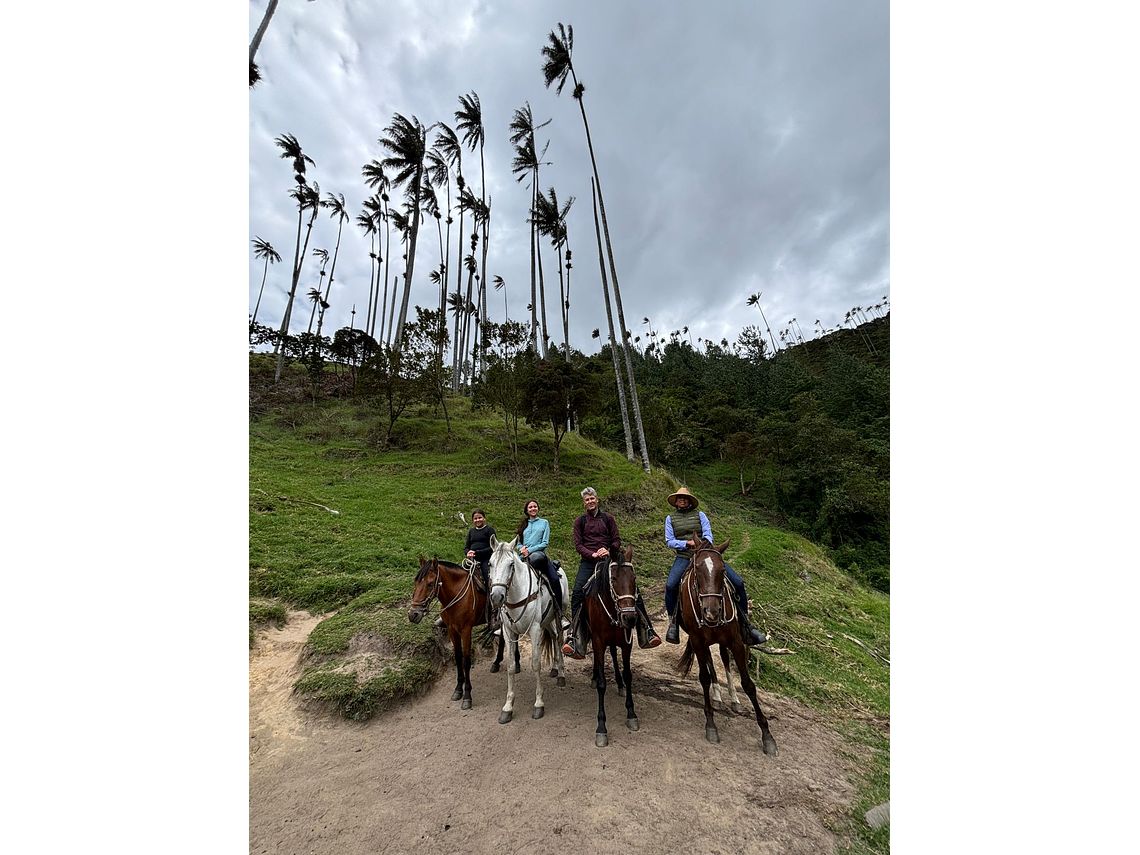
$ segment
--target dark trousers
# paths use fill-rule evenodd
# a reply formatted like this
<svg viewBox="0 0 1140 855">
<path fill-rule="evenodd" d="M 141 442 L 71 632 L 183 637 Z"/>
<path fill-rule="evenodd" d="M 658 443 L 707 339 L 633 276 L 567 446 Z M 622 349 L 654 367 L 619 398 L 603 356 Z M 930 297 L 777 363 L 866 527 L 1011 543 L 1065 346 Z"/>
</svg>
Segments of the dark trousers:
<svg viewBox="0 0 1140 855">
<path fill-rule="evenodd" d="M 562 601 L 562 596 L 560 578 L 545 553 L 541 551 L 534 551 L 529 553 L 528 562 L 538 571 L 545 574 L 549 581 L 551 589 L 560 609 L 564 608 Z"/>
</svg>

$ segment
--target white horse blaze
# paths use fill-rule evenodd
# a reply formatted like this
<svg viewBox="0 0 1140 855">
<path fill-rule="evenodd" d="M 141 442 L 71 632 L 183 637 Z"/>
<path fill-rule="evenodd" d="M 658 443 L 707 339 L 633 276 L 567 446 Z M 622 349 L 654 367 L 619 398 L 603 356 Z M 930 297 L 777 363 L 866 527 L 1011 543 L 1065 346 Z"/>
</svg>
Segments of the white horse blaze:
<svg viewBox="0 0 1140 855">
<path fill-rule="evenodd" d="M 711 573 L 713 569 L 713 563 L 710 556 L 704 559 L 705 568 Z"/>
</svg>

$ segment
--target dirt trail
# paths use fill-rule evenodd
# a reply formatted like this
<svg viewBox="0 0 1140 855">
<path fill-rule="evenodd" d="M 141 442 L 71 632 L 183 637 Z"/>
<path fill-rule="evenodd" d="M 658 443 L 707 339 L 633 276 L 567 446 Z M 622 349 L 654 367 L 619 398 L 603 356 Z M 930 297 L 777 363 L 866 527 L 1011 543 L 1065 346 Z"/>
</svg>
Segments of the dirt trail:
<svg viewBox="0 0 1140 855">
<path fill-rule="evenodd" d="M 597 694 L 590 682 L 590 660 L 567 660 L 567 686 L 560 689 L 544 676 L 547 712 L 542 720 L 530 719 L 535 686 L 524 641 L 513 722 L 497 724 L 506 689 L 506 673 L 489 674 L 490 654 L 481 653 L 472 671 L 474 708 L 466 712 L 450 700 L 455 672 L 447 672 L 426 695 L 362 724 L 303 710 L 290 690 L 300 671 L 301 648 L 318 619 L 299 611 L 283 629 L 262 629 L 250 654 L 250 852 L 353 855 L 357 853 L 529 853 L 554 848 L 571 852 L 614 853 L 830 853 L 843 842 L 829 830 L 855 796 L 852 754 L 859 754 L 805 706 L 760 690 L 760 701 L 780 750 L 777 758 L 763 756 L 759 730 L 746 695 L 739 693 L 745 714 L 715 710 L 721 744 L 705 741 L 702 692 L 695 670 L 685 678 L 672 671 L 684 645 L 633 651 L 634 702 L 641 730 L 627 730 L 624 705 L 611 680 L 605 697 L 611 745 L 595 748 Z"/>
</svg>

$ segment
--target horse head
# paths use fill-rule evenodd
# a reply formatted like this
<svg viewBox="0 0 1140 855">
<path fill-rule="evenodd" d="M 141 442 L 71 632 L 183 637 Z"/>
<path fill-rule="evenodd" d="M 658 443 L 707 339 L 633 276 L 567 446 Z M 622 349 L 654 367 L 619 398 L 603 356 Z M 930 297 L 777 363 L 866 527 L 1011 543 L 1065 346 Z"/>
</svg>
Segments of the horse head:
<svg viewBox="0 0 1140 855">
<path fill-rule="evenodd" d="M 721 623 L 725 609 L 725 571 L 723 553 L 729 545 L 730 539 L 726 539 L 722 544 L 715 545 L 703 537 L 693 551 L 692 561 L 701 617 L 705 624 L 716 625 Z"/>
<path fill-rule="evenodd" d="M 430 563 L 420 554 L 419 559 L 419 570 L 415 576 L 412 600 L 409 605 L 408 618 L 411 623 L 418 624 L 426 614 L 431 601 L 438 592 L 440 572 L 438 562 L 438 557 L 434 556 Z"/>
<path fill-rule="evenodd" d="M 623 554 L 611 555 L 608 564 L 608 573 L 610 593 L 617 611 L 617 617 L 626 629 L 633 629 L 637 623 L 636 602 L 637 591 L 635 573 L 632 561 L 632 545 L 626 547 Z"/>
<path fill-rule="evenodd" d="M 506 600 L 506 593 L 511 583 L 517 562 L 522 563 L 516 549 L 518 537 L 508 541 L 498 540 L 496 536 L 492 534 L 490 541 L 492 552 L 489 562 L 490 601 L 493 609 L 499 609 Z"/>
</svg>

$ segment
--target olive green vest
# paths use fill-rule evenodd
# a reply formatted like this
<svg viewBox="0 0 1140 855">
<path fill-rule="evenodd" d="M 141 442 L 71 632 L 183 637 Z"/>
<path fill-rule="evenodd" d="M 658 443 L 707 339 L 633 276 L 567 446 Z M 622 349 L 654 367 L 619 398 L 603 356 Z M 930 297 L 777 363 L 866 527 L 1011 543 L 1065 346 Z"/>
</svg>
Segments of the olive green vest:
<svg viewBox="0 0 1140 855">
<path fill-rule="evenodd" d="M 678 510 L 669 515 L 672 525 L 674 537 L 678 540 L 691 540 L 700 541 L 702 536 L 702 529 L 699 509 L 691 508 L 683 512 Z M 692 558 L 692 549 L 675 550 L 679 556 Z"/>
</svg>

